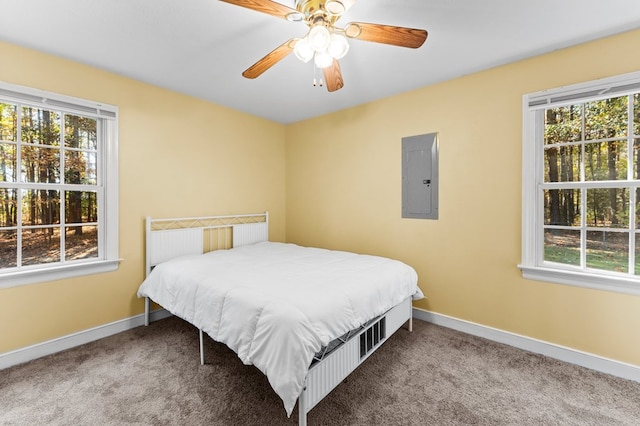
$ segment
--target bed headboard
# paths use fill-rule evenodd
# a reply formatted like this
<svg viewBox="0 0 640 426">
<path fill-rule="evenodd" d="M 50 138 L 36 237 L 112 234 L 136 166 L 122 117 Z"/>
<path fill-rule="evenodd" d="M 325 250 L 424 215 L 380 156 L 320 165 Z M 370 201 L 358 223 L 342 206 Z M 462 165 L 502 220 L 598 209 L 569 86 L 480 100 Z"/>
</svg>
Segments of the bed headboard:
<svg viewBox="0 0 640 426">
<path fill-rule="evenodd" d="M 226 249 L 268 240 L 268 212 L 263 213 L 236 215 L 158 219 L 147 217 L 145 229 L 146 239 L 146 276 L 150 273 L 154 266 L 160 263 L 176 257 L 193 254 L 200 254 L 216 250 Z"/>
</svg>

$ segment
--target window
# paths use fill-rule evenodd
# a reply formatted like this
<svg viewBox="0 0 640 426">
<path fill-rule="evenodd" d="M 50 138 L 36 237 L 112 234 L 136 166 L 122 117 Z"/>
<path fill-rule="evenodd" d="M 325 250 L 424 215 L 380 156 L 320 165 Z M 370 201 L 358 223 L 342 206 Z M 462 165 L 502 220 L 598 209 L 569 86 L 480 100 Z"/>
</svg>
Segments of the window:
<svg viewBox="0 0 640 426">
<path fill-rule="evenodd" d="M 523 101 L 523 241 L 521 269 L 525 278 L 635 294 L 640 294 L 640 72 L 613 78 L 525 95 Z"/>
<path fill-rule="evenodd" d="M 0 288 L 113 270 L 118 266 L 117 179 L 117 107 L 109 106 L 0 82 Z"/>
</svg>

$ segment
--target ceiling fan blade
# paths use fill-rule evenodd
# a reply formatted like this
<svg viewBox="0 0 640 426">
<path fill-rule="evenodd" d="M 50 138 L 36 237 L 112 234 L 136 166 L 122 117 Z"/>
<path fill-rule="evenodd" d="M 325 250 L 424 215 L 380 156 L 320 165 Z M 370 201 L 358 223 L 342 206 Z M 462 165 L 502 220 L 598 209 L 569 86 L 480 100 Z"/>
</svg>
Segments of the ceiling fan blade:
<svg viewBox="0 0 640 426">
<path fill-rule="evenodd" d="M 419 48 L 425 41 L 428 34 L 426 30 L 377 24 L 357 22 L 352 22 L 345 26 L 345 33 L 348 37 L 373 42 L 411 48 Z"/>
<path fill-rule="evenodd" d="M 221 1 L 243 7 L 273 16 L 286 19 L 288 14 L 298 14 L 298 11 L 276 2 L 269 0 L 219 0 Z"/>
<path fill-rule="evenodd" d="M 253 79 L 259 76 L 285 57 L 292 52 L 298 39 L 291 39 L 276 48 L 254 64 L 242 73 L 243 76 L 250 79 Z"/>
<path fill-rule="evenodd" d="M 342 88 L 344 84 L 341 73 L 339 62 L 334 58 L 332 65 L 323 69 L 323 73 L 327 88 L 328 92 L 333 92 L 338 90 Z"/>
</svg>

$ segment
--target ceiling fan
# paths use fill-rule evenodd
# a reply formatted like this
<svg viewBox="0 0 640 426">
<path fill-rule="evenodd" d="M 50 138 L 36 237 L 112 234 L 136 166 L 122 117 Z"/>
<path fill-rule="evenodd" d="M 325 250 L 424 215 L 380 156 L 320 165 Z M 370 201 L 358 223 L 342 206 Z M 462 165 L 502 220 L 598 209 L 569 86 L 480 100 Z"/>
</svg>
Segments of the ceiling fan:
<svg viewBox="0 0 640 426">
<path fill-rule="evenodd" d="M 292 52 L 303 62 L 314 60 L 315 66 L 322 69 L 328 92 L 332 92 L 341 89 L 344 85 L 338 60 L 345 56 L 349 48 L 348 38 L 411 48 L 419 48 L 427 39 L 427 30 L 359 22 L 351 22 L 341 28 L 334 25 L 348 9 L 354 4 L 356 0 L 296 0 L 296 9 L 270 0 L 220 0 L 293 22 L 303 22 L 310 28 L 303 38 L 292 38 L 273 50 L 242 73 L 244 77 L 251 79 L 256 78 Z"/>
</svg>

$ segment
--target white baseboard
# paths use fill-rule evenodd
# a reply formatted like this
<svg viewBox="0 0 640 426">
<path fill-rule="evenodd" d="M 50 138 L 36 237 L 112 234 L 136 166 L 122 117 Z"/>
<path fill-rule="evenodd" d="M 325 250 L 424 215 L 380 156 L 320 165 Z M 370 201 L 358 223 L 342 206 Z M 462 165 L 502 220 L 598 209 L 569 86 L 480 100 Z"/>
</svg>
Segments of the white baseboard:
<svg viewBox="0 0 640 426">
<path fill-rule="evenodd" d="M 428 322 L 539 354 L 616 376 L 635 381 L 640 382 L 640 367 L 562 346 L 490 327 L 413 307 L 413 318 Z M 140 326 L 144 325 L 144 313 L 135 316 L 37 344 L 0 354 L 0 370 L 48 355 L 78 346 Z M 172 316 L 165 308 L 151 312 L 150 320 L 155 321 Z"/>
<path fill-rule="evenodd" d="M 640 366 L 629 364 L 547 342 L 509 332 L 467 321 L 413 307 L 413 318 L 418 319 L 497 342 L 505 344 L 534 353 L 541 354 L 556 359 L 633 381 L 640 382 Z"/>
<path fill-rule="evenodd" d="M 65 336 L 40 343 L 0 354 L 0 370 L 51 354 L 75 347 L 134 328 L 140 326 L 144 325 L 144 314 L 140 314 L 135 316 L 71 334 Z M 150 313 L 150 321 L 155 321 L 172 316 L 169 312 L 164 309 L 159 309 Z"/>
</svg>

